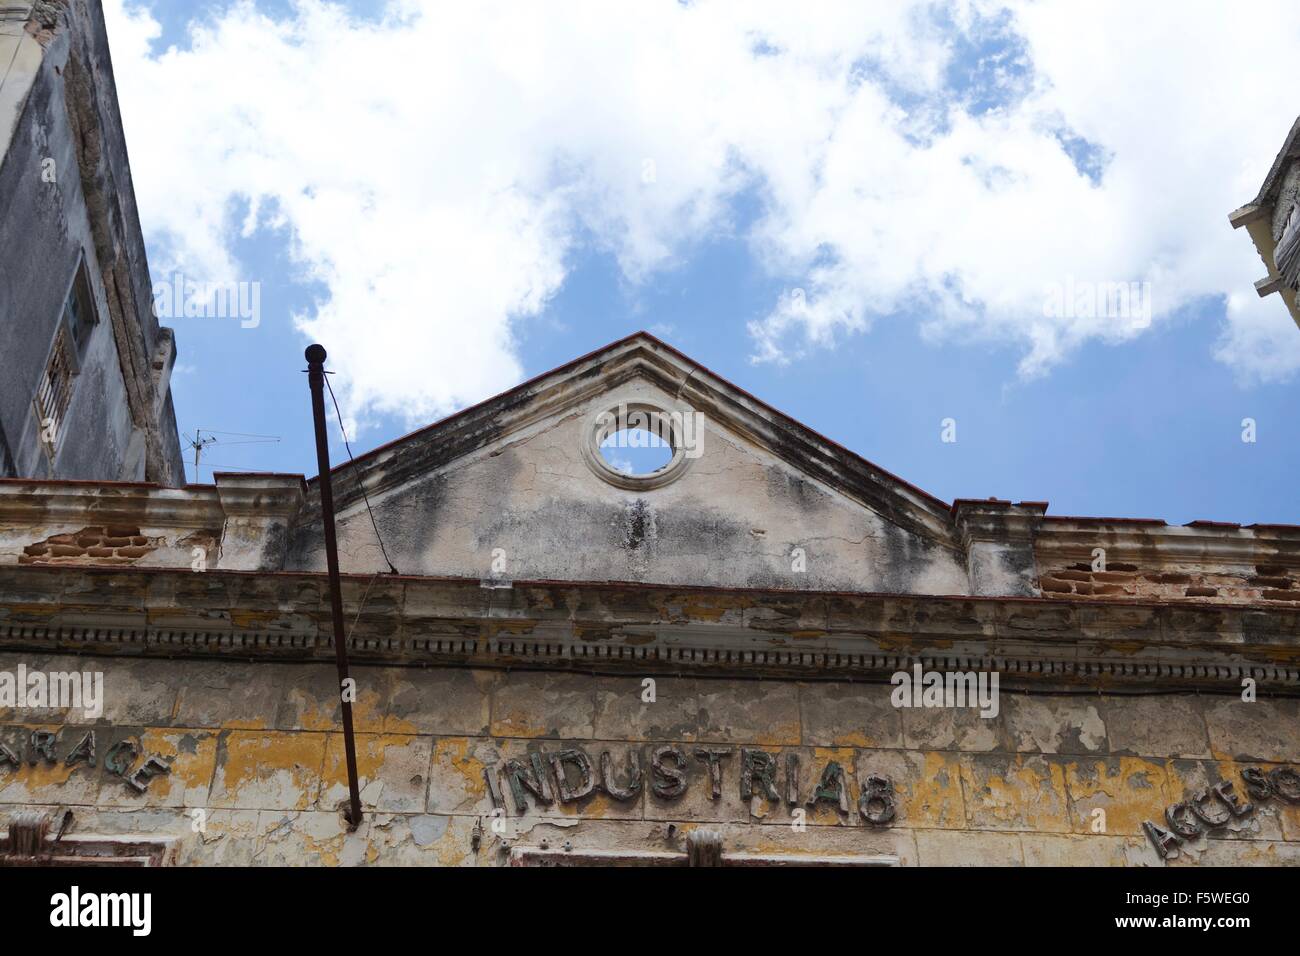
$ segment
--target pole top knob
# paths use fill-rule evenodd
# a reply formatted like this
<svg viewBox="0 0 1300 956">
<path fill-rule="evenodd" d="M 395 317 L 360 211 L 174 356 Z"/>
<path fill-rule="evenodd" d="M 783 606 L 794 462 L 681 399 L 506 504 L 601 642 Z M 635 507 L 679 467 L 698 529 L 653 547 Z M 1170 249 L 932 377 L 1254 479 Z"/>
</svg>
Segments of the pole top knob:
<svg viewBox="0 0 1300 956">
<path fill-rule="evenodd" d="M 318 344 L 312 344 L 305 349 L 305 357 L 309 364 L 323 364 L 327 354 L 325 348 Z"/>
</svg>

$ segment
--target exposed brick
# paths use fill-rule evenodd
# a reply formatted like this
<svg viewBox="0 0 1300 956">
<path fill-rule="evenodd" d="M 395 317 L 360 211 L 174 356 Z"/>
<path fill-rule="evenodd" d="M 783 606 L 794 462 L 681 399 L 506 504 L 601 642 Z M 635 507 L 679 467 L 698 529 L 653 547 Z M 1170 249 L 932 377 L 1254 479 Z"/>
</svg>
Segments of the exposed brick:
<svg viewBox="0 0 1300 956">
<path fill-rule="evenodd" d="M 1262 594 L 1263 599 L 1296 602 L 1300 602 L 1300 591 L 1264 590 Z"/>
<path fill-rule="evenodd" d="M 1130 573 L 1120 572 L 1109 570 L 1094 573 L 1094 581 L 1129 583 L 1134 580 L 1134 575 Z"/>
<path fill-rule="evenodd" d="M 1186 596 L 1191 597 L 1214 597 L 1218 595 L 1218 590 L 1215 588 L 1200 586 L 1191 586 L 1186 589 Z"/>
<path fill-rule="evenodd" d="M 107 537 L 102 541 L 103 546 L 115 548 L 131 546 L 132 540 L 130 537 Z"/>
<path fill-rule="evenodd" d="M 1040 580 L 1040 586 L 1043 591 L 1058 593 L 1069 593 L 1071 589 L 1070 583 L 1056 580 L 1052 578 L 1045 577 Z"/>
<path fill-rule="evenodd" d="M 132 546 L 130 547 L 121 547 L 116 549 L 116 552 L 119 557 L 134 558 L 142 557 L 154 549 L 147 547 Z"/>
<path fill-rule="evenodd" d="M 105 535 L 112 537 L 126 537 L 128 538 L 140 535 L 140 531 L 139 527 L 125 526 L 110 526 L 105 529 Z"/>
<path fill-rule="evenodd" d="M 1071 570 L 1059 570 L 1052 573 L 1054 577 L 1065 580 L 1078 581 L 1091 581 L 1091 573 Z"/>
<path fill-rule="evenodd" d="M 1248 579 L 1247 583 L 1252 585 L 1278 589 L 1290 589 L 1292 584 L 1290 580 L 1284 577 L 1274 577 L 1256 576 Z"/>
</svg>

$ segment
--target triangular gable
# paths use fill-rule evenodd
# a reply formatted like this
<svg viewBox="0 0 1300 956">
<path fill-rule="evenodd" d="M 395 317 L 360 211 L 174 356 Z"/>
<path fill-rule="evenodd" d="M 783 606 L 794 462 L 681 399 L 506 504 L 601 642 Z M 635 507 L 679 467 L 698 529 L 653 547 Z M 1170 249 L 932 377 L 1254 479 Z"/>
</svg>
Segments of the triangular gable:
<svg viewBox="0 0 1300 956">
<path fill-rule="evenodd" d="M 501 548 L 508 576 L 821 587 L 833 586 L 905 591 L 926 578 L 934 593 L 959 593 L 965 589 L 964 559 L 948 505 L 786 416 L 648 333 L 638 332 L 335 468 L 332 473 L 342 538 L 357 543 L 351 570 L 386 569 L 370 549 L 375 539 L 357 481 L 363 484 L 394 562 L 403 573 L 490 574 L 492 553 Z M 653 488 L 599 481 L 580 460 L 593 416 L 608 408 L 642 406 L 695 413 L 706 423 L 703 452 L 677 480 Z M 320 563 L 318 521 L 308 514 L 289 560 L 306 568 Z M 596 552 L 564 559 L 563 548 Z"/>
<path fill-rule="evenodd" d="M 510 433 L 547 416 L 561 414 L 587 397 L 607 392 L 633 377 L 643 376 L 729 427 L 740 429 L 778 457 L 837 488 L 883 516 L 954 544 L 948 504 L 781 412 L 646 331 L 639 331 L 456 413 L 333 467 L 336 503 L 341 510 L 359 496 L 355 476 L 362 476 L 368 493 L 385 490 L 409 476 L 412 467 L 419 472 L 509 437 Z"/>
</svg>

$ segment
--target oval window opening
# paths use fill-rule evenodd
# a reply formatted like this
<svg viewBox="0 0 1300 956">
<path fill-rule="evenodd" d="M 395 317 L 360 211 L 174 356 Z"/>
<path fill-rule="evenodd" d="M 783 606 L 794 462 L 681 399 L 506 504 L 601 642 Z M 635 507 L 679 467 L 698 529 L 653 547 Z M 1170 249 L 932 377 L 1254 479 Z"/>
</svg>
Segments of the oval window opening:
<svg viewBox="0 0 1300 956">
<path fill-rule="evenodd" d="M 637 476 L 650 475 L 664 468 L 672 461 L 673 451 L 671 443 L 646 428 L 624 428 L 610 434 L 600 442 L 600 455 L 609 467 L 626 475 Z"/>
</svg>

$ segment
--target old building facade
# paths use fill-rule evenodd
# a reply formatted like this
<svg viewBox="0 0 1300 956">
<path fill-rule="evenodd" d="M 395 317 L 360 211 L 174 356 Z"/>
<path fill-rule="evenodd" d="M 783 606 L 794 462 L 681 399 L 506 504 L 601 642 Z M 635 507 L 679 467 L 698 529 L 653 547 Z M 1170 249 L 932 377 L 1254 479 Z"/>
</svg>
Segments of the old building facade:
<svg viewBox="0 0 1300 956">
<path fill-rule="evenodd" d="M 1052 516 L 1044 502 L 937 499 L 801 426 L 651 336 L 639 333 L 333 470 L 364 819 L 350 830 L 341 811 L 346 787 L 317 481 L 280 474 L 218 474 L 214 484 L 174 489 L 142 484 L 0 481 L 0 814 L 18 823 L 0 858 L 23 840 L 51 856 L 184 864 L 683 865 L 691 861 L 743 865 L 1291 865 L 1300 858 L 1300 527 Z M 606 439 L 649 422 L 669 439 L 670 461 L 638 475 L 609 464 Z M 53 699 L 78 674 L 87 697 Z"/>
<path fill-rule="evenodd" d="M 5 362 L 0 380 L 0 477 L 145 480 L 169 487 L 185 483 L 170 386 L 176 350 L 172 332 L 157 322 L 100 5 L 86 0 L 40 0 L 34 3 L 0 2 L 0 354 Z"/>
<path fill-rule="evenodd" d="M 1297 117 L 1255 198 L 1232 213 L 1229 220 L 1234 228 L 1245 227 L 1266 268 L 1266 275 L 1254 284 L 1257 292 L 1262 298 L 1277 293 L 1295 321 L 1300 325 L 1300 304 L 1297 299 L 1300 289 L 1300 117 Z"/>
</svg>

